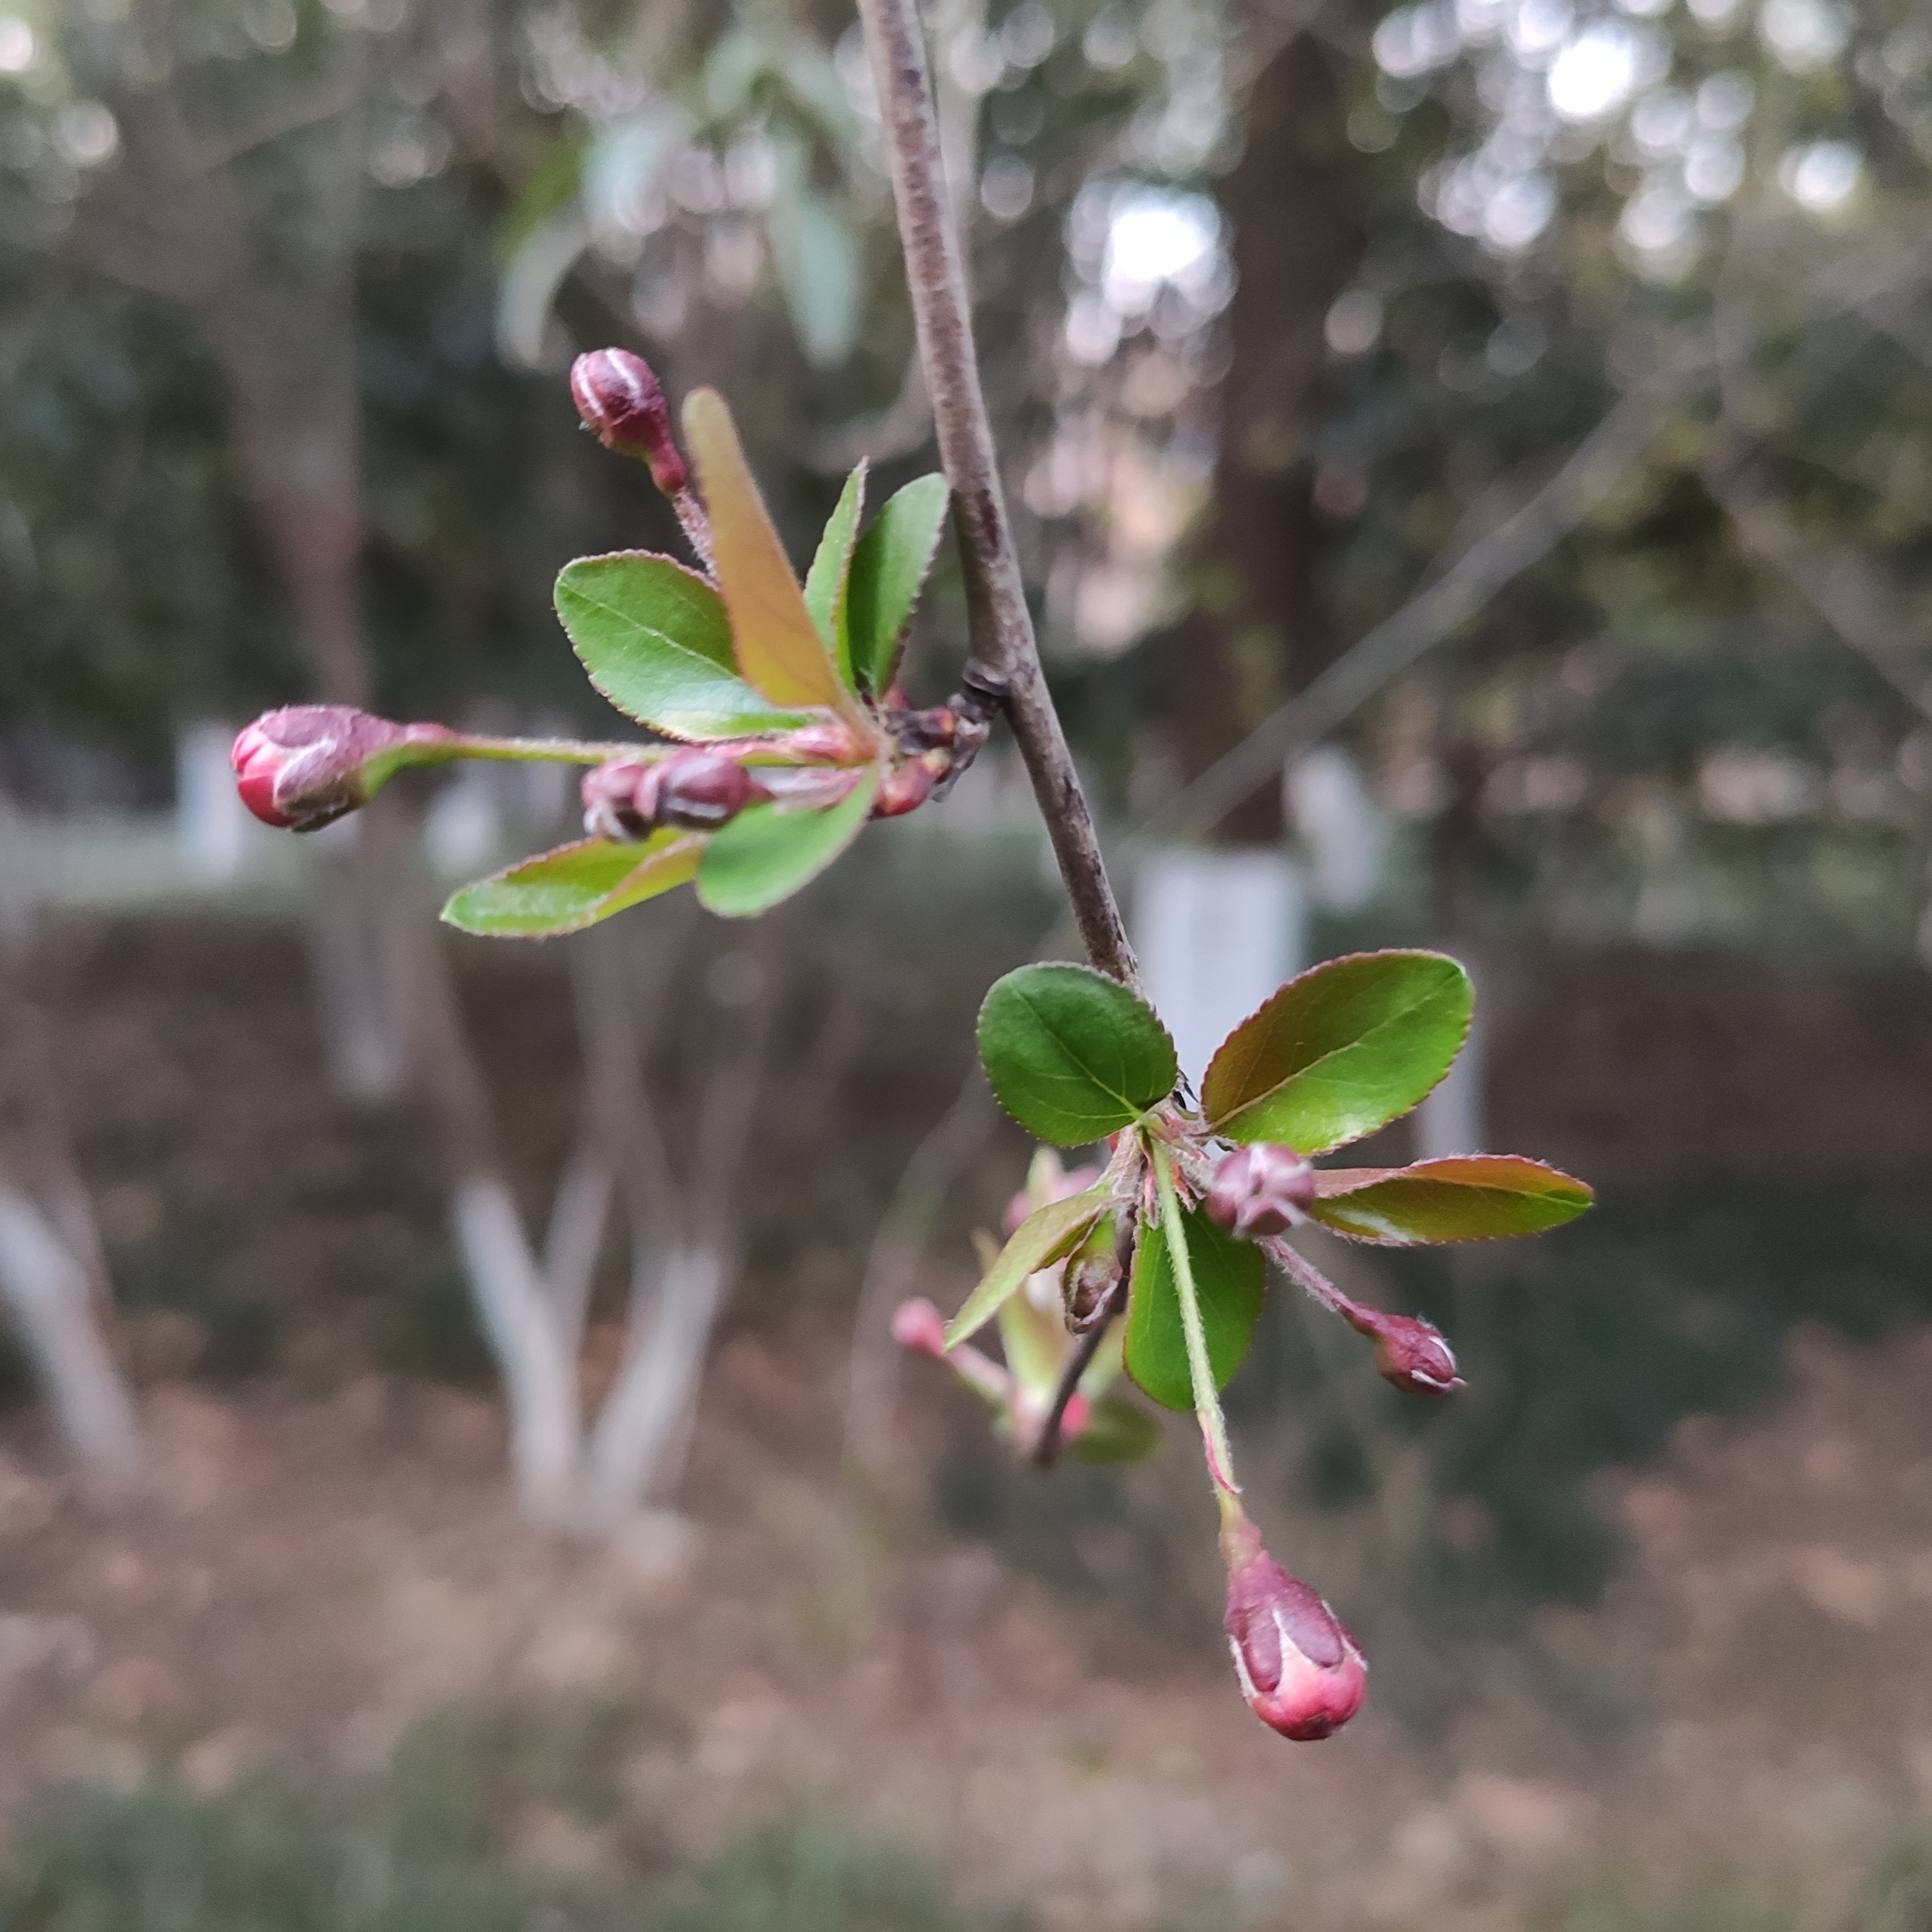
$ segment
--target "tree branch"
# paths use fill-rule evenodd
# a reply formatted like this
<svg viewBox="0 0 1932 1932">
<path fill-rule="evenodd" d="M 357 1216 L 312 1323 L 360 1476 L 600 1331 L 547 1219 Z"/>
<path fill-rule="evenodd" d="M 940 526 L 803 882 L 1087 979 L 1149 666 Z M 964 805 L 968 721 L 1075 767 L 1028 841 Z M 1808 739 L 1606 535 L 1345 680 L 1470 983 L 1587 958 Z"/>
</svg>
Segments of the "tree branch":
<svg viewBox="0 0 1932 1932">
<path fill-rule="evenodd" d="M 1007 517 L 980 379 L 960 241 L 949 204 L 938 123 L 915 0 L 862 0 L 860 9 L 880 104 L 899 229 L 941 461 L 950 488 L 968 602 L 970 653 L 964 680 L 968 692 L 1004 706 L 1034 787 L 1084 943 L 1094 964 L 1130 986 L 1138 986 L 1138 970 L 1098 846 L 1092 818 L 1046 684 Z"/>
</svg>

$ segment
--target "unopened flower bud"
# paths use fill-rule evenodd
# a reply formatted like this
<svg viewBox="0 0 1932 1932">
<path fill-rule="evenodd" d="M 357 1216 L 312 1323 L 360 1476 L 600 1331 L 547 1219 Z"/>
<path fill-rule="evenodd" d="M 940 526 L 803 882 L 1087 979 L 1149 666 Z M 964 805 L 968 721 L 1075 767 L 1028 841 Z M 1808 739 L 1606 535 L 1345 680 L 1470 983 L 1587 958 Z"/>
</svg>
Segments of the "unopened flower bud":
<svg viewBox="0 0 1932 1932">
<path fill-rule="evenodd" d="M 1228 1568 L 1228 1592 L 1225 1625 L 1243 1696 L 1261 1720 L 1291 1740 L 1311 1741 L 1327 1738 L 1357 1712 L 1366 1694 L 1367 1664 L 1358 1648 L 1323 1600 L 1308 1586 L 1289 1575 L 1268 1554 L 1253 1525 L 1239 1515 L 1222 1532 L 1222 1550 Z"/>
<path fill-rule="evenodd" d="M 894 1342 L 909 1352 L 941 1360 L 945 1358 L 944 1322 L 933 1303 L 922 1298 L 908 1300 L 899 1306 L 892 1318 L 891 1331 Z"/>
<path fill-rule="evenodd" d="M 697 830 L 716 829 L 734 817 L 748 802 L 770 796 L 736 761 L 716 752 L 693 747 L 680 748 L 661 758 L 613 760 L 586 772 L 581 787 L 586 832 L 622 842 L 640 839 L 659 825 Z"/>
<path fill-rule="evenodd" d="M 610 348 L 580 355 L 572 367 L 572 394 L 584 422 L 608 449 L 644 460 L 659 490 L 674 499 L 689 488 L 688 472 L 674 435 L 668 406 L 654 372 L 642 358 L 622 349 Z"/>
<path fill-rule="evenodd" d="M 1067 1262 L 1063 1288 L 1067 1327 L 1076 1334 L 1087 1332 L 1109 1315 L 1114 1293 L 1131 1263 L 1136 1230 L 1135 1216 L 1130 1210 L 1116 1216 L 1104 1216 Z"/>
<path fill-rule="evenodd" d="M 1381 1375 L 1394 1386 L 1412 1393 L 1444 1396 L 1463 1386 L 1454 1353 L 1438 1330 L 1421 1318 L 1382 1315 L 1373 1332 L 1376 1364 Z"/>
<path fill-rule="evenodd" d="M 288 707 L 266 714 L 238 734 L 230 753 L 238 795 L 253 814 L 269 825 L 304 832 L 318 829 L 363 806 L 418 748 L 446 744 L 457 736 L 439 724 L 398 724 L 350 706 L 312 705 Z"/>
<path fill-rule="evenodd" d="M 1314 1172 L 1307 1161 L 1291 1148 L 1268 1143 L 1238 1148 L 1222 1158 L 1216 1168 L 1206 1198 L 1206 1212 L 1219 1225 L 1244 1240 L 1278 1235 L 1302 1221 L 1316 1190 Z"/>
<path fill-rule="evenodd" d="M 918 759 L 890 771 L 879 786 L 872 810 L 872 817 L 884 819 L 904 815 L 923 804 L 933 791 L 937 776 L 924 759 Z"/>
</svg>

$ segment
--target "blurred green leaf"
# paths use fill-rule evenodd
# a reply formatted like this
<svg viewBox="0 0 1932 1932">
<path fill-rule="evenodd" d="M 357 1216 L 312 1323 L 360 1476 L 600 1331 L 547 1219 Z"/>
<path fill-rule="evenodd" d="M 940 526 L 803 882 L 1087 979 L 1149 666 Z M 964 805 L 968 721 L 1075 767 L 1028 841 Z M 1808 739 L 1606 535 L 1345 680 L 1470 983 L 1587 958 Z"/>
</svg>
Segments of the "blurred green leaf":
<svg viewBox="0 0 1932 1932">
<path fill-rule="evenodd" d="M 1448 1243 L 1532 1233 L 1561 1225 L 1586 1210 L 1594 1198 L 1589 1186 L 1544 1163 L 1517 1156 L 1478 1156 L 1433 1160 L 1400 1169 L 1322 1170 L 1317 1174 L 1318 1197 L 1309 1210 L 1311 1218 L 1350 1238 L 1385 1245 Z"/>
<path fill-rule="evenodd" d="M 937 472 L 909 483 L 891 497 L 855 548 L 849 575 L 846 623 L 850 668 L 860 688 L 876 696 L 883 694 L 892 682 L 904 634 L 935 555 L 950 502 L 944 478 Z"/>
<path fill-rule="evenodd" d="M 601 839 L 584 840 L 524 861 L 458 890 L 448 902 L 441 916 L 448 922 L 467 932 L 490 936 L 542 938 L 578 930 L 688 881 L 697 872 L 705 836 L 663 827 L 639 844 L 620 844 Z"/>
<path fill-rule="evenodd" d="M 569 132 L 552 141 L 496 225 L 496 245 L 500 266 L 507 268 L 535 232 L 553 216 L 577 199 L 584 180 L 587 154 L 593 142 L 581 130 Z"/>
<path fill-rule="evenodd" d="M 996 1096 L 1009 1113 L 1037 1138 L 1057 1145 L 1078 1145 L 1102 1138 L 1130 1123 L 1172 1091 L 1178 1075 L 1174 1046 L 1157 1017 L 1142 1000 L 1120 983 L 1085 966 L 1049 963 L 1022 967 L 996 982 L 982 1006 L 976 1028 L 979 1054 Z"/>
<path fill-rule="evenodd" d="M 1216 1387 L 1225 1387 L 1246 1354 L 1260 1312 L 1264 1287 L 1264 1262 L 1258 1248 L 1226 1234 L 1198 1208 L 1181 1210 L 1211 1368 Z M 1140 1228 L 1131 1288 L 1125 1355 L 1127 1372 L 1136 1384 L 1156 1402 L 1174 1411 L 1192 1412 L 1194 1404 L 1178 1296 L 1164 1230 L 1159 1223 L 1144 1222 Z"/>
<path fill-rule="evenodd" d="M 1042 1206 L 1029 1216 L 1007 1243 L 946 1330 L 946 1342 L 949 1349 L 974 1334 L 998 1312 L 1030 1275 L 1067 1255 L 1100 1217 L 1110 1198 L 1102 1190 L 1096 1189 Z"/>
<path fill-rule="evenodd" d="M 1460 1051 L 1470 1024 L 1474 996 L 1466 972 L 1454 958 L 1430 951 L 1390 951 L 1346 956 L 1316 967 L 1285 985 L 1223 1042 L 1208 1067 L 1202 1087 L 1203 1110 L 1214 1131 L 1238 1142 L 1280 1142 L 1310 1156 L 1366 1136 L 1408 1111 L 1438 1083 Z"/>
<path fill-rule="evenodd" d="M 770 803 L 750 806 L 710 837 L 698 874 L 698 895 L 703 905 L 722 917 L 744 917 L 760 914 L 794 894 L 834 861 L 856 837 L 866 823 L 879 781 L 876 770 L 866 772 L 850 796 L 835 806 L 818 810 L 785 810 Z"/>
<path fill-rule="evenodd" d="M 771 705 L 736 674 L 730 620 L 718 593 L 699 575 L 670 559 L 640 551 L 576 560 L 560 574 L 555 592 L 558 616 L 596 688 L 619 710 L 670 736 L 702 740 L 789 728 L 806 721 Z"/>
<path fill-rule="evenodd" d="M 848 644 L 848 583 L 859 521 L 862 512 L 867 466 L 862 460 L 849 476 L 830 519 L 827 522 L 807 575 L 804 592 L 806 602 L 827 650 L 832 652 L 842 682 L 848 689 L 856 690 Z"/>
<path fill-rule="evenodd" d="M 1163 1447 L 1166 1434 L 1158 1419 L 1121 1391 L 1106 1394 L 1093 1403 L 1085 1425 L 1070 1445 L 1070 1453 L 1078 1460 L 1095 1464 L 1126 1464 L 1147 1460 Z"/>
<path fill-rule="evenodd" d="M 858 237 L 835 205 L 801 178 L 782 182 L 770 209 L 768 224 L 780 288 L 802 350 L 814 369 L 836 368 L 848 360 L 856 344 L 861 313 L 861 249 Z"/>
</svg>

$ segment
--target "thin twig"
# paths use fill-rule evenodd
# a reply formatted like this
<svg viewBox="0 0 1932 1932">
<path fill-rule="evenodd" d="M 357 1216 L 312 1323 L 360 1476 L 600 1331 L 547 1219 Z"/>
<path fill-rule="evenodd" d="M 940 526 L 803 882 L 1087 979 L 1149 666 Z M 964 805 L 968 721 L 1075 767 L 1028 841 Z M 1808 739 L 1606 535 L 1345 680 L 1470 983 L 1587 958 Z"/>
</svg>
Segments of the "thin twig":
<svg viewBox="0 0 1932 1932">
<path fill-rule="evenodd" d="M 1066 1408 L 1097 1354 L 1114 1320 L 1124 1312 L 1130 1286 L 1129 1276 L 1124 1271 L 1091 1328 L 1079 1336 L 1062 1368 L 1052 1401 L 1040 1426 L 1029 1458 L 1040 1468 L 1049 1468 L 1056 1462 L 1064 1443 L 1062 1425 Z"/>
<path fill-rule="evenodd" d="M 1139 985 L 1137 967 L 1104 866 L 1090 814 L 1044 679 L 1007 516 L 979 374 L 962 250 L 950 203 L 922 34 L 914 0 L 862 0 L 861 10 L 880 100 L 902 242 L 940 454 L 950 489 L 967 597 L 970 652 L 964 680 L 968 692 L 1004 706 L 1030 776 L 1087 952 L 1095 966 L 1133 987 Z"/>
</svg>

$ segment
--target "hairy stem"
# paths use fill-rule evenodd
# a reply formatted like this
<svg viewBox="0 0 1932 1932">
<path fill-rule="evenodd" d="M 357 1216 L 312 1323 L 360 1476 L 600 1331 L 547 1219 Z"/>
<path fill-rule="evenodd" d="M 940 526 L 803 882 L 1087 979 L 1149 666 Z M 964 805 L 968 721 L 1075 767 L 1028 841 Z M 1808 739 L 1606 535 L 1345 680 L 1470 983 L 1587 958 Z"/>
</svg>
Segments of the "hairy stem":
<svg viewBox="0 0 1932 1932">
<path fill-rule="evenodd" d="M 1186 1234 L 1167 1150 L 1156 1145 L 1152 1156 L 1169 1262 L 1174 1280 L 1198 1420 L 1205 1445 L 1208 1468 L 1226 1521 L 1239 1514 L 1239 1485 L 1235 1482 L 1226 1424 L 1214 1377 Z"/>
<path fill-rule="evenodd" d="M 950 488 L 968 602 L 970 653 L 964 680 L 968 692 L 1004 706 L 1029 774 L 1088 957 L 1097 968 L 1136 988 L 1138 971 L 1100 853 L 1091 817 L 1044 678 L 1008 520 L 980 378 L 961 245 L 949 202 L 934 108 L 915 0 L 860 0 L 881 109 L 898 224 L 940 458 Z"/>
</svg>

